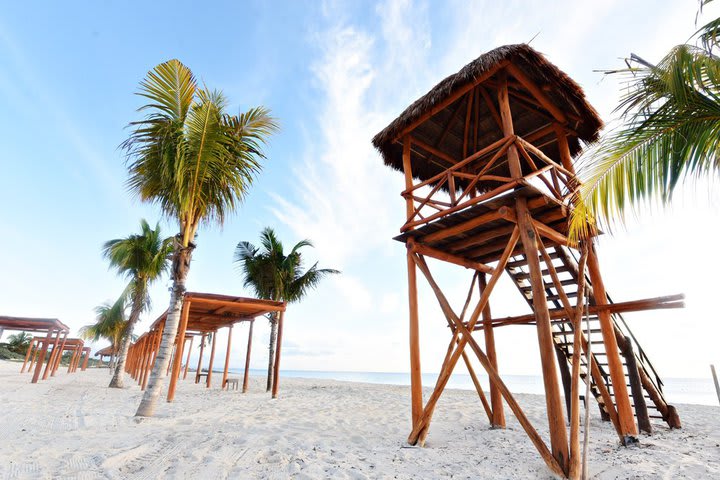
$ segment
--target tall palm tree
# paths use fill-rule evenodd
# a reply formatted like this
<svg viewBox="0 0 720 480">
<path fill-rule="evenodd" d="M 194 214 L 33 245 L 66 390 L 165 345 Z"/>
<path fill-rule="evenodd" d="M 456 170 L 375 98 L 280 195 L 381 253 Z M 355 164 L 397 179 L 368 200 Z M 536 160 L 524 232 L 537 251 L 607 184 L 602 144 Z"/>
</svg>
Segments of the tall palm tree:
<svg viewBox="0 0 720 480">
<path fill-rule="evenodd" d="M 158 354 L 147 386 L 136 416 L 152 416 L 161 390 L 177 331 L 185 288 L 196 234 L 200 225 L 222 225 L 227 216 L 235 211 L 261 168 L 259 161 L 263 158 L 262 147 L 270 135 L 277 130 L 276 122 L 265 108 L 258 107 L 236 116 L 225 113 L 227 101 L 221 92 L 199 87 L 191 71 L 178 60 L 173 59 L 154 67 L 140 84 L 139 94 L 149 102 L 139 110 L 148 112 L 144 119 L 130 124 L 133 130 L 122 146 L 126 152 L 129 174 L 128 187 L 142 200 L 159 205 L 165 216 L 178 222 L 179 232 L 175 237 L 171 271 L 172 284 L 168 313 Z"/>
<path fill-rule="evenodd" d="M 251 288 L 259 298 L 290 303 L 299 301 L 327 275 L 341 273 L 337 270 L 331 269 L 317 269 L 317 262 L 307 270 L 303 272 L 303 261 L 300 249 L 305 246 L 312 247 L 312 243 L 308 240 L 302 240 L 292 247 L 291 251 L 285 256 L 283 245 L 278 239 L 273 229 L 267 227 L 260 233 L 261 248 L 256 247 L 251 243 L 244 241 L 239 242 L 235 249 L 234 262 L 239 265 L 244 279 L 244 286 Z M 277 312 L 273 312 L 267 316 L 271 326 L 269 350 L 269 360 L 267 382 L 267 391 L 271 390 L 276 345 L 277 341 Z"/>
<path fill-rule="evenodd" d="M 148 292 L 149 286 L 169 270 L 169 259 L 172 252 L 172 238 L 162 238 L 159 224 L 153 229 L 143 218 L 140 223 L 142 231 L 138 234 L 132 234 L 125 238 L 110 240 L 103 245 L 103 254 L 109 260 L 111 268 L 116 269 L 118 273 L 128 278 L 129 282 L 126 291 L 130 305 L 130 312 L 126 332 L 121 342 L 115 367 L 115 371 L 109 386 L 113 388 L 123 388 L 123 379 L 125 363 L 133 332 L 141 313 L 150 306 L 150 300 Z"/>
<path fill-rule="evenodd" d="M 715 52 L 720 31 L 720 17 L 700 28 L 695 36 L 697 45 L 686 44 L 675 46 L 656 66 L 635 55 L 628 61 L 629 68 L 608 72 L 615 74 L 619 73 L 628 77 L 627 88 L 616 111 L 621 114 L 622 125 L 602 138 L 598 145 L 590 149 L 581 163 L 579 174 L 583 183 L 576 197 L 576 205 L 571 222 L 571 237 L 578 238 L 588 234 L 588 226 L 599 222 L 606 228 L 611 228 L 614 221 L 622 221 L 626 210 L 654 200 L 664 204 L 670 201 L 677 186 L 684 181 L 694 181 L 701 177 L 711 177 L 720 173 L 720 59 Z"/>
<path fill-rule="evenodd" d="M 87 340 L 97 341 L 103 338 L 110 341 L 112 354 L 111 358 L 110 369 L 115 363 L 116 358 L 115 354 L 125 333 L 128 324 L 126 313 L 125 295 L 121 295 L 119 299 L 112 304 L 107 302 L 96 307 L 96 323 L 82 327 L 79 333 L 81 337 Z"/>
</svg>

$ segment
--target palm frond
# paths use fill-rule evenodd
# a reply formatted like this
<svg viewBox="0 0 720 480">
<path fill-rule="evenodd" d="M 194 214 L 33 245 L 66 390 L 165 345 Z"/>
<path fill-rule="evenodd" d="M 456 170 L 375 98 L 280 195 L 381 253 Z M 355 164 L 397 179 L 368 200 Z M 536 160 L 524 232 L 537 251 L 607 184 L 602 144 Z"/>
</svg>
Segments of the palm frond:
<svg viewBox="0 0 720 480">
<path fill-rule="evenodd" d="M 629 89 L 618 107 L 625 121 L 622 127 L 608 134 L 581 159 L 579 175 L 583 183 L 576 197 L 576 204 L 571 221 L 570 236 L 575 239 L 588 235 L 596 221 L 603 228 L 612 229 L 616 221 L 623 222 L 627 210 L 651 202 L 668 203 L 678 185 L 688 179 L 717 174 L 720 167 L 720 59 L 707 51 L 693 46 L 682 45 L 675 48 L 656 66 L 649 65 L 629 70 L 634 76 L 629 85 Z"/>
</svg>

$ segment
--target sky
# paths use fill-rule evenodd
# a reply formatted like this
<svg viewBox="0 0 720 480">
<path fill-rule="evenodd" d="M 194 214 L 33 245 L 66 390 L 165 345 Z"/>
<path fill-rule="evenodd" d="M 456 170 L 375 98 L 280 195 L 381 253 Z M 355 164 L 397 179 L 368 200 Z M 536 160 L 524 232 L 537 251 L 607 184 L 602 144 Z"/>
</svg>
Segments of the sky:
<svg viewBox="0 0 720 480">
<path fill-rule="evenodd" d="M 109 269 L 100 252 L 103 242 L 138 231 L 140 218 L 159 223 L 167 235 L 175 234 L 178 225 L 161 217 L 158 207 L 141 203 L 125 186 L 127 174 L 120 144 L 128 135 L 127 123 L 139 119 L 138 83 L 152 67 L 173 57 L 182 60 L 207 86 L 225 91 L 233 114 L 264 104 L 279 119 L 282 130 L 271 139 L 264 167 L 241 208 L 221 226 L 201 229 L 187 282 L 189 290 L 251 297 L 232 259 L 238 241 L 256 242 L 263 227 L 272 226 L 287 246 L 309 237 L 316 248 L 303 250 L 309 262 L 341 270 L 343 274 L 327 279 L 302 302 L 287 308 L 282 369 L 405 372 L 409 369 L 405 246 L 393 240 L 404 220 L 403 175 L 386 167 L 369 141 L 410 103 L 481 54 L 503 44 L 527 42 L 576 80 L 604 119 L 611 122 L 622 85 L 597 70 L 619 68 L 631 52 L 655 62 L 674 45 L 685 42 L 695 31 L 696 0 L 622 1 L 343 1 L 339 1 L 207 2 L 200 11 L 195 2 L 0 2 L 0 263 L 0 314 L 59 318 L 74 331 L 94 321 L 94 306 L 116 299 L 126 282 Z M 669 377 L 707 377 L 708 363 L 720 363 L 720 330 L 713 273 L 720 265 L 711 248 L 720 234 L 717 187 L 705 183 L 681 190 L 670 209 L 645 209 L 623 227 L 601 237 L 598 249 L 606 285 L 615 302 L 685 292 L 686 309 L 626 314 L 628 323 L 660 374 Z M 534 327 L 516 326 L 496 330 L 500 373 L 535 374 L 541 372 Z M 420 319 L 423 371 L 438 372 L 450 335 L 431 291 L 420 282 Z M 461 305 L 471 276 L 465 269 L 434 264 L 430 264 L 451 301 Z M 528 313 L 528 307 L 507 279 L 502 279 L 490 303 L 494 317 Z M 152 307 L 135 330 L 141 333 L 167 307 L 169 282 L 165 278 L 152 288 Z M 262 368 L 267 362 L 268 323 L 261 319 L 256 324 L 252 368 Z M 230 365 L 243 366 L 247 326 L 235 328 Z M 700 19 L 713 19 L 714 7 Z"/>
</svg>

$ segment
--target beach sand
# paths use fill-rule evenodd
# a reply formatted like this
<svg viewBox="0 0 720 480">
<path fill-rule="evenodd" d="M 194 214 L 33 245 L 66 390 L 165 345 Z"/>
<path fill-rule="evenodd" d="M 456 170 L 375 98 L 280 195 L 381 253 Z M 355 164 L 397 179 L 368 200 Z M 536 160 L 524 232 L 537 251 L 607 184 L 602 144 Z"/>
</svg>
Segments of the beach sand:
<svg viewBox="0 0 720 480">
<path fill-rule="evenodd" d="M 425 448 L 407 447 L 405 440 L 409 432 L 409 388 L 311 379 L 282 379 L 279 399 L 273 400 L 264 391 L 261 378 L 253 378 L 248 394 L 201 387 L 190 379 L 180 383 L 174 404 L 161 401 L 156 417 L 137 421 L 133 416 L 142 394 L 136 385 L 120 390 L 105 388 L 110 379 L 107 369 L 93 369 L 68 375 L 62 368 L 53 379 L 32 385 L 28 374 L 19 375 L 20 364 L 0 360 L 0 403 L 3 407 L 0 428 L 0 478 L 152 479 L 157 478 L 256 478 L 339 479 L 394 478 L 400 479 L 481 478 L 518 479 L 552 478 L 546 467 L 510 411 L 507 430 L 491 430 L 475 392 L 448 389 L 439 402 Z M 673 431 L 656 422 L 653 436 L 642 435 L 640 447 L 620 448 L 612 426 L 599 420 L 596 405 L 592 406 L 590 471 L 595 479 L 720 478 L 720 406 L 678 405 L 684 428 Z M 518 394 L 517 398 L 540 433 L 547 438 L 542 396 Z"/>
</svg>

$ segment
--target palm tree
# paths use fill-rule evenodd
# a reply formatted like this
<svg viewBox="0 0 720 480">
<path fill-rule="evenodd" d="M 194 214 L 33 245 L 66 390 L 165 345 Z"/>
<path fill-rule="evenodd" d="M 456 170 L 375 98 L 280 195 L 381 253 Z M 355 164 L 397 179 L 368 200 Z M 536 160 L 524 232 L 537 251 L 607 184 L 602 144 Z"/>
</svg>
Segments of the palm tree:
<svg viewBox="0 0 720 480">
<path fill-rule="evenodd" d="M 258 107 L 236 116 L 225 113 L 227 101 L 221 92 L 199 87 L 191 71 L 178 60 L 170 60 L 155 67 L 140 84 L 139 95 L 150 101 L 139 110 L 149 112 L 144 119 L 130 124 L 133 131 L 121 147 L 126 151 L 129 174 L 128 186 L 141 200 L 158 204 L 165 216 L 178 222 L 180 232 L 175 236 L 171 270 L 172 284 L 168 313 L 158 354 L 145 392 L 136 416 L 152 416 L 161 390 L 176 335 L 195 238 L 199 225 L 222 225 L 229 214 L 233 213 L 244 198 L 254 178 L 261 168 L 259 161 L 264 158 L 261 147 L 278 127 L 266 108 Z"/>
<path fill-rule="evenodd" d="M 697 45 L 686 44 L 675 46 L 656 66 L 635 55 L 631 57 L 628 68 L 607 73 L 619 73 L 629 76 L 627 88 L 616 111 L 621 114 L 622 126 L 603 137 L 581 162 L 580 177 L 583 183 L 576 196 L 576 205 L 571 222 L 571 237 L 576 238 L 588 235 L 588 226 L 598 222 L 610 229 L 615 220 L 623 221 L 626 210 L 654 200 L 666 205 L 679 183 L 716 175 L 720 170 L 720 58 L 715 54 L 720 30 L 720 17 L 696 31 Z"/>
<path fill-rule="evenodd" d="M 96 316 L 96 323 L 82 327 L 79 333 L 82 338 L 96 342 L 103 338 L 110 341 L 112 354 L 111 358 L 110 369 L 114 365 L 116 357 L 115 354 L 118 350 L 121 340 L 125 335 L 128 323 L 126 314 L 125 295 L 121 295 L 119 299 L 112 304 L 107 302 L 95 308 Z"/>
<path fill-rule="evenodd" d="M 15 334 L 9 335 L 8 340 L 8 349 L 16 353 L 23 354 L 27 353 L 27 349 L 28 349 L 32 340 L 33 336 L 23 331 L 19 333 Z"/>
<path fill-rule="evenodd" d="M 114 388 L 123 388 L 123 377 L 126 359 L 135 325 L 143 311 L 150 307 L 150 299 L 148 293 L 149 286 L 163 275 L 169 268 L 169 258 L 172 251 L 172 238 L 162 238 L 159 224 L 153 229 L 143 218 L 140 223 L 141 227 L 141 233 L 131 235 L 125 238 L 110 240 L 103 245 L 103 254 L 110 261 L 110 266 L 129 279 L 126 291 L 130 305 L 130 312 L 125 335 L 121 342 L 114 374 L 109 387 Z"/>
<path fill-rule="evenodd" d="M 239 265 L 244 279 L 244 286 L 252 289 L 258 298 L 291 303 L 299 301 L 327 275 L 341 273 L 336 269 L 317 269 L 317 262 L 303 273 L 303 262 L 300 249 L 306 246 L 313 247 L 312 243 L 308 240 L 302 240 L 292 247 L 291 251 L 285 255 L 283 246 L 272 229 L 267 227 L 260 234 L 262 250 L 247 241 L 240 241 L 235 249 L 234 262 Z M 271 390 L 277 335 L 277 312 L 272 312 L 268 316 L 271 327 L 267 384 L 267 391 Z"/>
</svg>

